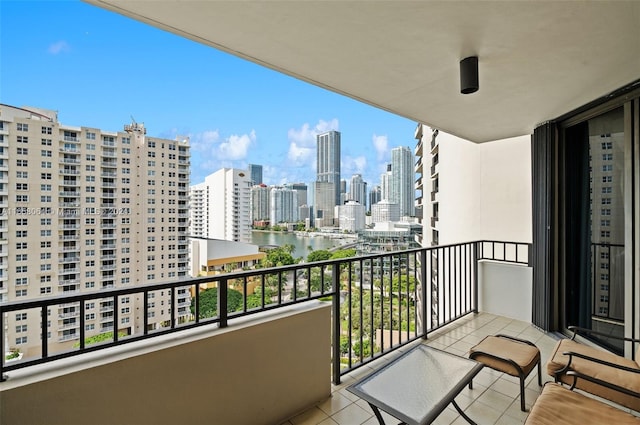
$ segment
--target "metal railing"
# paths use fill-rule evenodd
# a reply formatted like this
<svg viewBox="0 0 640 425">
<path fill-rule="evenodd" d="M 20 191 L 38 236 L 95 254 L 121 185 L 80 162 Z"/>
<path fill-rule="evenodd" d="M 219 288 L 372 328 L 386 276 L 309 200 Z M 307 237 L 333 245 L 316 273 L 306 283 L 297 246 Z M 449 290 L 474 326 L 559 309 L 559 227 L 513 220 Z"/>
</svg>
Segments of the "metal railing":
<svg viewBox="0 0 640 425">
<path fill-rule="evenodd" d="M 38 354 L 23 355 L 20 360 L 6 360 L 4 354 L 0 366 L 0 376 L 6 380 L 4 373 L 22 368 L 201 326 L 227 327 L 232 319 L 314 300 L 329 301 L 332 305 L 333 382 L 339 383 L 341 376 L 419 338 L 426 338 L 427 334 L 478 310 L 478 263 L 481 259 L 529 265 L 531 246 L 527 243 L 488 241 L 471 242 L 269 268 L 258 269 L 150 285 L 47 297 L 33 300 L 0 304 L 0 328 L 5 332 L 25 320 L 28 314 L 39 316 L 41 341 Z M 107 302 L 114 306 L 112 319 L 117 330 L 98 342 L 88 337 L 86 313 L 96 312 L 100 305 Z M 64 328 L 50 318 L 70 310 L 79 311 L 77 335 L 63 334 Z M 140 308 L 140 323 L 132 326 L 127 319 L 120 327 L 120 317 L 131 317 L 120 310 L 132 310 Z M 6 336 L 3 332 L 0 338 L 0 353 L 8 352 Z M 191 307 L 185 313 L 184 305 L 190 300 Z"/>
</svg>

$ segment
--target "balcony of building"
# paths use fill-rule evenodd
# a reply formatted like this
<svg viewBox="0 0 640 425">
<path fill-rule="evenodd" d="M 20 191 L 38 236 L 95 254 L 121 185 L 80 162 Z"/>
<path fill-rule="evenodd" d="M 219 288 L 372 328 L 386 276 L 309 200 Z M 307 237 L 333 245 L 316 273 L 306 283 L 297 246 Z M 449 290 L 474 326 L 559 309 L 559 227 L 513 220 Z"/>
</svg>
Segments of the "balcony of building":
<svg viewBox="0 0 640 425">
<path fill-rule="evenodd" d="M 85 344 L 87 319 L 84 314 L 78 315 L 77 331 L 64 333 L 60 341 L 74 341 L 73 347 L 46 339 L 35 348 L 24 352 L 20 362 L 3 362 L 2 372 L 7 379 L 0 384 L 3 423 L 43 423 L 54 417 L 58 423 L 79 423 L 90 414 L 99 423 L 202 423 L 206 417 L 213 423 L 266 424 L 374 423 L 375 417 L 363 401 L 351 396 L 344 388 L 415 344 L 425 343 L 462 356 L 485 335 L 500 332 L 529 339 L 547 354 L 556 336 L 535 329 L 527 319 L 531 309 L 530 244 L 483 241 L 242 272 L 162 284 L 53 297 L 0 305 L 1 330 L 20 312 L 39 316 L 62 306 L 84 312 L 87 305 L 109 306 L 109 330 L 120 321 L 120 309 L 112 308 L 135 296 L 142 300 L 137 314 L 144 320 L 142 330 L 119 324 L 117 333 L 100 345 Z M 473 390 L 465 390 L 456 401 L 481 423 L 519 424 L 527 414 L 519 412 L 518 385 L 510 378 L 487 370 L 479 376 Z M 220 301 L 216 312 L 201 310 L 200 298 L 205 287 L 214 288 Z M 153 323 L 163 293 L 177 313 Z M 527 382 L 527 404 L 533 403 L 538 390 L 532 375 Z M 448 424 L 458 419 L 456 411 L 447 408 L 439 420 Z M 228 309 L 232 291 L 241 297 L 240 304 Z M 40 322 L 42 336 L 52 332 L 48 322 Z M 28 401 L 38 399 L 37 408 Z M 372 322 L 365 317 L 380 317 Z M 191 313 L 184 314 L 188 303 Z"/>
</svg>

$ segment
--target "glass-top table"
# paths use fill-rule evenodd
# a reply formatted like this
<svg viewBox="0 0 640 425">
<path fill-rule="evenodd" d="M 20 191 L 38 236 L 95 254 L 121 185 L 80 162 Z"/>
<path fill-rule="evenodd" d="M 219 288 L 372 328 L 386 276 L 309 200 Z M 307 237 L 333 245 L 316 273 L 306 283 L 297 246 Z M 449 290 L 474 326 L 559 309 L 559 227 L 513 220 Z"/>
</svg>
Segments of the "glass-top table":
<svg viewBox="0 0 640 425">
<path fill-rule="evenodd" d="M 406 424 L 413 425 L 431 424 L 450 402 L 458 412 L 470 423 L 475 424 L 460 408 L 454 400 L 463 388 L 468 385 L 482 368 L 484 364 L 424 345 L 418 345 L 380 369 L 348 387 L 348 390 L 369 403 L 381 425 L 385 425 L 379 409 L 383 410 Z"/>
</svg>

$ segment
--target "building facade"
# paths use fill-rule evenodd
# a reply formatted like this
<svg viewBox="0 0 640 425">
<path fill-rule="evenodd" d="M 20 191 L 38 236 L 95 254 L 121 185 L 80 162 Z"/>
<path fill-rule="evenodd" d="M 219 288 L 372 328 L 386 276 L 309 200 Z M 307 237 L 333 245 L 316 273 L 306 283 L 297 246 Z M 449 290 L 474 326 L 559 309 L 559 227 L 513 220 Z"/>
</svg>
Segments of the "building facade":
<svg viewBox="0 0 640 425">
<path fill-rule="evenodd" d="M 263 169 L 262 165 L 250 164 L 248 166 L 248 171 L 252 185 L 259 185 L 263 183 Z"/>
<path fill-rule="evenodd" d="M 270 207 L 270 188 L 263 184 L 256 185 L 251 188 L 251 223 L 269 221 Z"/>
<path fill-rule="evenodd" d="M 148 137 L 143 124 L 133 123 L 118 133 L 94 128 L 61 125 L 54 111 L 0 105 L 0 166 L 4 191 L 0 201 L 2 210 L 0 226 L 3 234 L 1 302 L 32 299 L 177 280 L 188 277 L 188 244 L 186 238 L 188 222 L 188 188 L 190 169 L 189 144 L 187 140 L 172 140 Z M 80 339 L 80 316 L 84 314 L 84 333 L 86 337 L 113 331 L 127 335 L 142 333 L 145 319 L 142 315 L 143 296 L 120 297 L 118 306 L 110 298 L 85 305 L 81 312 L 79 303 L 64 304 L 50 314 L 50 339 L 58 343 L 54 349 L 68 349 Z M 36 356 L 40 347 L 40 311 L 5 316 L 6 332 L 5 347 Z M 149 292 L 147 329 L 164 327 L 172 315 L 167 293 Z M 178 292 L 178 319 L 188 317 L 190 301 L 189 292 L 185 289 Z"/>
<path fill-rule="evenodd" d="M 337 131 L 331 131 L 317 135 L 317 175 L 316 182 L 329 183 L 333 189 L 333 197 L 331 201 L 323 196 L 319 199 L 317 192 L 314 206 L 318 212 L 331 209 L 340 204 L 341 196 L 340 184 L 341 156 L 341 134 Z"/>
<path fill-rule="evenodd" d="M 223 168 L 205 178 L 204 182 L 191 187 L 190 192 L 206 192 L 209 202 L 203 205 L 201 209 L 192 212 L 192 217 L 196 216 L 197 220 L 205 221 L 209 233 L 202 235 L 194 233 L 194 236 L 240 242 L 250 243 L 251 239 L 251 183 L 250 178 L 243 169 Z"/>
<path fill-rule="evenodd" d="M 413 151 L 407 147 L 397 147 L 391 150 L 392 161 L 391 164 L 390 189 L 389 197 L 390 201 L 398 204 L 400 209 L 400 216 L 415 217 L 414 170 L 414 158 Z"/>
<path fill-rule="evenodd" d="M 270 191 L 270 222 L 273 226 L 279 223 L 293 223 L 298 221 L 298 209 L 297 192 L 291 188 L 286 186 L 284 187 L 272 187 Z"/>
</svg>

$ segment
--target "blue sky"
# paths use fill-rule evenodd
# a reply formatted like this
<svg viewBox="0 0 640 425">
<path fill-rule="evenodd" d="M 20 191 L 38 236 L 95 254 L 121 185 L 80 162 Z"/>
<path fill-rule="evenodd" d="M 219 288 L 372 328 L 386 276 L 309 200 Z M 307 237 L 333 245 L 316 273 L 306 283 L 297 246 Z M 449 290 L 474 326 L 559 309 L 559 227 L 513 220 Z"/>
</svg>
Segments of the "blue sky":
<svg viewBox="0 0 640 425">
<path fill-rule="evenodd" d="M 0 103 L 58 110 L 60 123 L 67 125 L 94 127 L 109 131 L 120 131 L 132 118 L 145 125 L 149 136 L 173 139 L 177 136 L 189 136 L 192 148 L 191 184 L 199 183 L 209 174 L 223 167 L 245 168 L 250 163 L 263 165 L 263 177 L 266 184 L 302 182 L 309 184 L 315 180 L 315 133 L 333 129 L 342 132 L 342 178 L 349 180 L 352 174 L 361 173 L 370 186 L 379 184 L 379 177 L 390 160 L 390 150 L 397 146 L 415 147 L 414 133 L 416 123 L 278 73 L 197 43 L 79 1 L 14 1 L 0 0 Z"/>
</svg>

